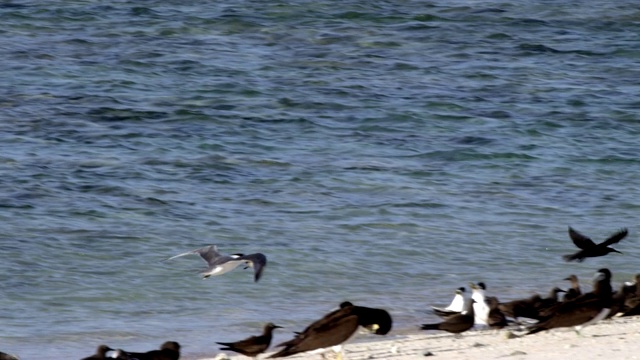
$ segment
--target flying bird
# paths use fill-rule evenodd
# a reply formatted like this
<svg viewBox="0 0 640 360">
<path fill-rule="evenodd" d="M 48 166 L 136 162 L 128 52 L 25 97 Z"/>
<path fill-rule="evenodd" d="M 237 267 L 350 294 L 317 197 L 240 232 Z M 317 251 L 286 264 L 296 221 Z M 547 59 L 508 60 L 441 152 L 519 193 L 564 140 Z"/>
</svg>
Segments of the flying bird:
<svg viewBox="0 0 640 360">
<path fill-rule="evenodd" d="M 581 262 L 588 257 L 594 257 L 605 256 L 611 252 L 622 253 L 610 247 L 610 245 L 616 244 L 627 236 L 628 230 L 624 228 L 615 233 L 604 241 L 598 244 L 594 243 L 593 240 L 586 236 L 569 227 L 568 231 L 570 237 L 575 245 L 582 250 L 572 254 L 563 256 L 564 260 L 569 262 L 574 260 Z"/>
<path fill-rule="evenodd" d="M 219 253 L 216 245 L 211 245 L 180 254 L 171 257 L 165 260 L 171 260 L 183 256 L 197 254 L 208 264 L 208 268 L 201 272 L 203 279 L 213 276 L 221 275 L 230 271 L 241 265 L 245 265 L 245 269 L 250 267 L 254 269 L 254 281 L 258 282 L 267 263 L 267 257 L 261 253 L 256 253 L 247 255 L 239 254 L 224 255 Z"/>
<path fill-rule="evenodd" d="M 235 342 L 228 343 L 224 342 L 217 342 L 217 344 L 225 346 L 219 349 L 221 350 L 227 350 L 236 352 L 246 356 L 255 358 L 258 355 L 266 351 L 270 345 L 273 335 L 273 330 L 281 327 L 270 322 L 264 326 L 264 329 L 262 334 L 258 336 L 252 336 L 246 339 Z"/>
<path fill-rule="evenodd" d="M 98 346 L 95 354 L 88 357 L 86 357 L 80 360 L 102 360 L 107 359 L 106 354 L 110 351 L 114 351 L 108 346 L 103 344 Z M 4 359 L 2 358 L 0 357 L 0 359 Z"/>
<path fill-rule="evenodd" d="M 471 299 L 467 304 L 465 310 L 460 313 L 450 316 L 440 323 L 424 324 L 420 325 L 422 330 L 441 330 L 456 334 L 464 332 L 472 328 L 475 322 L 474 307 L 475 303 L 475 299 Z"/>
<path fill-rule="evenodd" d="M 433 306 L 432 307 L 433 312 L 437 315 L 444 318 L 457 314 L 463 311 L 467 302 L 464 296 L 465 291 L 465 287 L 461 287 L 457 289 L 456 288 L 454 297 L 451 302 L 448 306 L 444 308 Z"/>
<path fill-rule="evenodd" d="M 338 358 L 342 358 L 342 349 L 341 345 L 349 339 L 355 333 L 360 325 L 377 335 L 385 335 L 392 329 L 392 320 L 390 314 L 385 310 L 360 306 L 356 306 L 349 302 L 343 302 L 338 310 L 333 311 L 311 324 L 303 331 L 299 333 L 292 339 L 277 345 L 277 347 L 285 347 L 268 358 L 274 358 L 285 357 L 304 352 L 316 350 L 327 351 L 331 348 L 337 353 Z"/>
<path fill-rule="evenodd" d="M 603 319 L 609 314 L 612 304 L 612 300 L 611 273 L 609 269 L 604 268 L 598 270 L 594 277 L 593 290 L 580 296 L 573 300 L 557 304 L 546 318 L 542 319 L 537 323 L 528 328 L 528 334 L 533 334 L 542 331 L 560 327 L 574 327 L 577 333 L 586 326 L 594 323 Z"/>
<path fill-rule="evenodd" d="M 179 343 L 172 341 L 167 341 L 161 345 L 159 350 L 153 350 L 146 352 L 142 353 L 128 352 L 120 349 L 116 350 L 116 359 L 125 360 L 178 360 L 180 356 L 180 347 Z"/>
</svg>

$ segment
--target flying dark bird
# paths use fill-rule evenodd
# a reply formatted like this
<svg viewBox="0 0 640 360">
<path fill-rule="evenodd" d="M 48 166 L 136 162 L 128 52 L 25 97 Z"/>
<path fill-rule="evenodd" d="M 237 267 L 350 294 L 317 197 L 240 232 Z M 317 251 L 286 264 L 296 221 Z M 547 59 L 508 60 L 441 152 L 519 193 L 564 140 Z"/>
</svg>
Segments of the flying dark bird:
<svg viewBox="0 0 640 360">
<path fill-rule="evenodd" d="M 245 265 L 246 268 L 251 267 L 254 269 L 254 281 L 258 282 L 267 263 L 266 256 L 261 253 L 256 253 L 247 255 L 239 254 L 224 255 L 219 253 L 216 245 L 211 245 L 205 247 L 180 254 L 166 259 L 169 260 L 188 255 L 197 254 L 201 256 L 208 265 L 208 268 L 201 273 L 203 279 L 212 276 L 220 275 L 228 272 L 241 265 Z"/>
<path fill-rule="evenodd" d="M 567 301 L 572 300 L 581 295 L 582 293 L 580 288 L 579 281 L 576 275 L 573 274 L 564 279 L 571 282 L 571 287 L 568 289 L 563 297 L 563 301 Z"/>
<path fill-rule="evenodd" d="M 0 352 L 0 360 L 18 360 L 20 359 L 16 356 L 2 352 Z M 104 359 L 104 358 L 105 357 L 101 358 Z"/>
<path fill-rule="evenodd" d="M 266 351 L 270 345 L 273 335 L 273 330 L 281 327 L 269 322 L 264 327 L 262 335 L 256 336 L 252 336 L 246 339 L 232 343 L 218 342 L 216 343 L 225 346 L 219 349 L 221 350 L 227 350 L 236 352 L 246 356 L 255 358 L 258 355 Z"/>
<path fill-rule="evenodd" d="M 178 360 L 180 356 L 180 347 L 179 343 L 172 341 L 167 341 L 161 345 L 159 350 L 154 350 L 143 353 L 129 352 L 120 349 L 116 350 L 116 359 L 127 360 Z"/>
<path fill-rule="evenodd" d="M 277 347 L 285 347 L 268 358 L 276 358 L 290 356 L 299 353 L 322 349 L 326 349 L 331 348 L 338 353 L 338 357 L 341 358 L 342 354 L 341 344 L 348 340 L 355 333 L 359 326 L 364 327 L 377 335 L 385 335 L 392 329 L 392 320 L 390 315 L 386 310 L 359 306 L 356 306 L 349 302 L 343 302 L 338 310 L 333 311 L 311 324 L 303 331 L 299 333 L 292 339 L 277 345 Z"/>
<path fill-rule="evenodd" d="M 460 313 L 448 317 L 443 321 L 439 323 L 425 324 L 420 325 L 422 330 L 441 330 L 456 334 L 459 334 L 468 330 L 474 326 L 475 320 L 474 309 L 475 299 L 471 299 L 467 304 L 465 310 Z"/>
<path fill-rule="evenodd" d="M 548 316 L 530 327 L 527 334 L 533 334 L 542 331 L 560 327 L 574 327 L 577 333 L 584 327 L 605 318 L 611 310 L 612 301 L 611 273 L 608 269 L 604 268 L 597 271 L 594 280 L 592 292 L 586 293 L 571 301 L 559 303 Z"/>
<path fill-rule="evenodd" d="M 444 308 L 432 306 L 432 309 L 435 314 L 441 317 L 445 318 L 449 316 L 457 314 L 463 311 L 465 307 L 466 300 L 464 296 L 465 290 L 464 286 L 456 289 L 454 297 L 451 302 L 448 306 Z"/>
<path fill-rule="evenodd" d="M 616 244 L 627 236 L 628 232 L 626 228 L 620 230 L 612 235 L 604 241 L 598 244 L 596 244 L 588 237 L 569 227 L 569 235 L 575 245 L 582 250 L 572 254 L 563 256 L 564 261 L 571 261 L 575 260 L 581 262 L 588 257 L 594 257 L 605 256 L 611 252 L 622 253 L 610 247 L 610 245 Z"/>
<path fill-rule="evenodd" d="M 110 346 L 104 345 L 98 345 L 97 349 L 95 354 L 88 357 L 86 357 L 80 360 L 103 360 L 108 358 L 106 356 L 107 352 L 114 350 L 109 347 Z"/>
</svg>

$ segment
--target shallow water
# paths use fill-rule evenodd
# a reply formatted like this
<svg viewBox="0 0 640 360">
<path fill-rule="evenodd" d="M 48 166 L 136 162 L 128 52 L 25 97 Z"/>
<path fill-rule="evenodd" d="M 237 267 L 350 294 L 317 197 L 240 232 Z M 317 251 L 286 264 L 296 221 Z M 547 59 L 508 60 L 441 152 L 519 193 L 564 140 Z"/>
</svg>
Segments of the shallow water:
<svg viewBox="0 0 640 360">
<path fill-rule="evenodd" d="M 639 271 L 635 213 L 640 209 L 638 100 L 640 8 L 635 2 L 542 3 L 474 1 L 322 2 L 203 1 L 103 1 L 9 2 L 0 5 L 0 53 L 3 59 L 0 146 L 0 220 L 4 225 L 0 238 L 0 349 L 30 359 L 45 351 L 50 357 L 80 358 L 91 354 L 99 343 L 139 351 L 155 348 L 167 339 L 182 343 L 185 357 L 216 353 L 215 341 L 232 341 L 258 332 L 268 320 L 287 327 L 276 335 L 279 342 L 345 300 L 390 310 L 398 331 L 408 331 L 432 317 L 427 306 L 448 304 L 454 289 L 471 281 L 486 281 L 490 293 L 505 299 L 546 291 L 574 272 L 586 283 L 596 268 L 610 267 L 617 285 Z M 210 243 L 229 253 L 265 252 L 270 262 L 260 283 L 253 283 L 250 269 L 202 281 L 195 271 L 204 264 L 195 256 L 160 262 L 164 258 Z M 630 235 L 615 248 L 625 253 L 568 265 L 560 257 L 575 250 L 566 233 L 568 224 L 599 241 L 621 227 L 630 227 Z"/>
</svg>

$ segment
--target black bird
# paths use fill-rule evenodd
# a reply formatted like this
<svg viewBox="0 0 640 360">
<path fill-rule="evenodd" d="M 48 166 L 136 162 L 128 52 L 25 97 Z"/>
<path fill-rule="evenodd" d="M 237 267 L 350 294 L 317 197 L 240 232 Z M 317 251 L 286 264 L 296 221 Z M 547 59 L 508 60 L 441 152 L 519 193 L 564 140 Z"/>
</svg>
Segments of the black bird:
<svg viewBox="0 0 640 360">
<path fill-rule="evenodd" d="M 241 265 L 254 268 L 254 281 L 258 282 L 267 263 L 267 259 L 265 255 L 261 253 L 247 254 L 249 255 L 239 254 L 224 255 L 218 252 L 216 244 L 205 247 L 176 255 L 165 260 L 169 260 L 188 255 L 197 254 L 201 256 L 208 265 L 208 268 L 201 272 L 203 279 L 213 276 L 220 275 L 230 271 Z"/>
<path fill-rule="evenodd" d="M 167 341 L 161 345 L 159 350 L 154 350 L 143 353 L 128 352 L 120 349 L 116 350 L 117 354 L 117 359 L 132 360 L 178 360 L 180 356 L 180 347 L 179 343 L 172 341 Z"/>
<path fill-rule="evenodd" d="M 452 315 L 458 314 L 464 310 L 465 306 L 466 300 L 464 296 L 465 292 L 465 287 L 461 287 L 456 289 L 454 297 L 451 302 L 448 306 L 444 308 L 432 306 L 432 309 L 435 314 L 443 318 L 446 318 Z"/>
<path fill-rule="evenodd" d="M 13 355 L 2 352 L 0 352 L 0 360 L 19 360 L 19 358 Z"/>
<path fill-rule="evenodd" d="M 507 326 L 508 324 L 505 314 L 499 309 L 498 304 L 499 306 L 499 300 L 495 297 L 491 296 L 486 298 L 486 301 L 490 311 L 488 316 L 487 323 L 490 328 L 495 329 L 501 329 Z"/>
<path fill-rule="evenodd" d="M 281 327 L 270 322 L 264 326 L 264 329 L 262 335 L 256 336 L 252 336 L 246 339 L 239 341 L 230 343 L 222 342 L 218 342 L 216 343 L 225 346 L 219 349 L 221 350 L 227 350 L 236 352 L 246 356 L 255 358 L 258 355 L 266 351 L 270 345 L 273 335 L 273 330 Z"/>
<path fill-rule="evenodd" d="M 464 332 L 470 329 L 474 326 L 475 321 L 474 306 L 475 300 L 471 299 L 467 304 L 465 310 L 458 314 L 453 315 L 447 318 L 442 322 L 439 323 L 425 324 L 420 325 L 422 330 L 441 330 L 456 334 Z"/>
<path fill-rule="evenodd" d="M 579 334 L 581 328 L 596 322 L 606 317 L 611 309 L 612 301 L 611 273 L 608 269 L 604 268 L 598 270 L 594 278 L 593 291 L 582 295 L 576 299 L 566 302 L 558 303 L 551 313 L 546 317 L 530 327 L 527 334 L 533 334 L 542 331 L 560 327 L 574 327 Z"/>
<path fill-rule="evenodd" d="M 88 357 L 86 357 L 80 360 L 103 360 L 108 358 L 106 356 L 107 352 L 114 350 L 108 346 L 103 344 L 98 346 L 95 354 Z"/>
<path fill-rule="evenodd" d="M 622 253 L 610 247 L 610 245 L 617 243 L 626 237 L 629 231 L 625 228 L 620 230 L 612 235 L 604 241 L 598 244 L 596 244 L 588 237 L 569 227 L 569 235 L 575 245 L 582 250 L 572 254 L 563 256 L 564 261 L 571 261 L 575 260 L 581 262 L 588 257 L 595 257 L 604 256 L 612 252 Z"/>
<path fill-rule="evenodd" d="M 582 293 L 580 288 L 579 281 L 576 275 L 573 274 L 564 279 L 571 282 L 571 288 L 568 289 L 563 297 L 563 301 L 567 301 L 572 300 L 581 295 Z"/>
<path fill-rule="evenodd" d="M 340 347 L 340 351 L 337 356 L 341 358 L 341 349 L 340 345 L 349 339 L 356 331 L 359 326 L 363 326 L 377 335 L 385 335 L 392 329 L 392 320 L 390 315 L 386 310 L 359 306 L 356 306 L 349 302 L 343 302 L 338 310 L 333 311 L 311 324 L 303 331 L 299 333 L 292 339 L 277 345 L 277 347 L 285 347 L 268 358 L 276 358 L 290 356 L 299 353 L 320 349 Z"/>
<path fill-rule="evenodd" d="M 635 278 L 633 283 L 628 283 L 626 289 L 626 293 L 627 295 L 625 299 L 624 306 L 622 312 L 623 312 L 622 316 L 631 316 L 640 315 L 640 274 L 636 274 Z"/>
</svg>

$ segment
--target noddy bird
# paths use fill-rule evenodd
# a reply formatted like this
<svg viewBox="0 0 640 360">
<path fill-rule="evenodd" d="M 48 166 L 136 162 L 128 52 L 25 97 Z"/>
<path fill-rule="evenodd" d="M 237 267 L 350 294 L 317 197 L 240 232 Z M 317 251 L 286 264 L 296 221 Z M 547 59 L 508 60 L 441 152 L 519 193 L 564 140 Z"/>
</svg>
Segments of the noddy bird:
<svg viewBox="0 0 640 360">
<path fill-rule="evenodd" d="M 449 316 L 457 314 L 461 312 L 465 309 L 466 301 L 465 296 L 464 298 L 465 288 L 461 287 L 456 289 L 454 297 L 451 302 L 448 306 L 444 308 L 433 306 L 432 307 L 433 312 L 437 315 L 441 317 L 445 318 Z"/>
<path fill-rule="evenodd" d="M 476 301 L 475 299 L 471 299 L 467 304 L 465 310 L 460 313 L 450 316 L 440 323 L 424 324 L 420 325 L 422 330 L 441 330 L 456 334 L 459 334 L 472 328 L 475 322 L 474 305 Z"/>
<path fill-rule="evenodd" d="M 258 336 L 252 336 L 243 340 L 229 343 L 227 342 L 217 342 L 217 344 L 225 346 L 220 348 L 220 350 L 227 350 L 236 352 L 246 356 L 254 358 L 258 355 L 266 351 L 270 345 L 273 335 L 273 330 L 277 328 L 283 328 L 270 322 L 265 325 L 262 334 Z"/>
<path fill-rule="evenodd" d="M 580 288 L 579 281 L 576 275 L 573 274 L 564 279 L 571 282 L 571 287 L 568 289 L 563 297 L 563 301 L 567 301 L 572 300 L 581 295 L 582 293 Z"/>
<path fill-rule="evenodd" d="M 95 354 L 88 357 L 86 357 L 80 360 L 102 360 L 107 359 L 106 355 L 108 351 L 113 351 L 113 349 L 106 345 L 103 344 L 98 346 Z"/>
<path fill-rule="evenodd" d="M 315 350 L 326 351 L 330 348 L 337 352 L 338 358 L 342 358 L 342 349 L 341 345 L 350 338 L 355 333 L 359 326 L 364 327 L 377 335 L 385 335 L 392 329 L 392 320 L 390 315 L 386 310 L 359 306 L 354 305 L 349 302 L 343 302 L 338 310 L 333 311 L 311 324 L 303 331 L 299 333 L 292 339 L 277 345 L 277 347 L 285 347 L 268 358 L 286 357 L 296 354 Z"/>
<path fill-rule="evenodd" d="M 209 277 L 223 274 L 232 270 L 241 265 L 245 265 L 246 268 L 251 267 L 254 269 L 254 281 L 258 282 L 267 263 L 267 259 L 265 255 L 261 253 L 256 253 L 247 255 L 239 254 L 224 255 L 219 253 L 216 245 L 210 245 L 205 247 L 197 249 L 170 257 L 165 260 L 170 260 L 187 255 L 198 254 L 208 264 L 208 268 L 201 273 L 204 279 Z"/>
<path fill-rule="evenodd" d="M 610 245 L 617 243 L 626 237 L 628 233 L 628 229 L 624 228 L 615 233 L 604 241 L 598 244 L 596 244 L 588 237 L 569 227 L 568 231 L 570 237 L 575 245 L 582 250 L 572 254 L 563 256 L 564 261 L 575 261 L 581 262 L 588 257 L 594 257 L 605 256 L 611 252 L 622 253 L 610 247 Z"/>
<path fill-rule="evenodd" d="M 159 350 L 154 350 L 143 353 L 129 352 L 120 349 L 116 350 L 117 355 L 116 359 L 129 360 L 178 360 L 180 356 L 180 347 L 179 343 L 172 341 L 167 341 L 161 345 Z"/>
<path fill-rule="evenodd" d="M 488 304 L 489 312 L 487 321 L 487 325 L 492 329 L 501 329 L 507 326 L 508 322 L 504 313 L 499 309 L 498 304 L 499 306 L 499 300 L 495 297 L 491 296 L 486 298 L 487 306 Z"/>
<path fill-rule="evenodd" d="M 16 356 L 2 352 L 0 352 L 0 360 L 18 360 L 20 359 Z"/>
<path fill-rule="evenodd" d="M 530 327 L 527 334 L 533 334 L 542 331 L 560 327 L 575 327 L 575 331 L 579 334 L 581 329 L 588 325 L 592 324 L 605 318 L 611 310 L 612 300 L 611 273 L 609 269 L 603 268 L 597 271 L 594 277 L 593 292 L 586 293 L 571 301 L 559 303 L 553 310 L 551 314 Z"/>
</svg>

